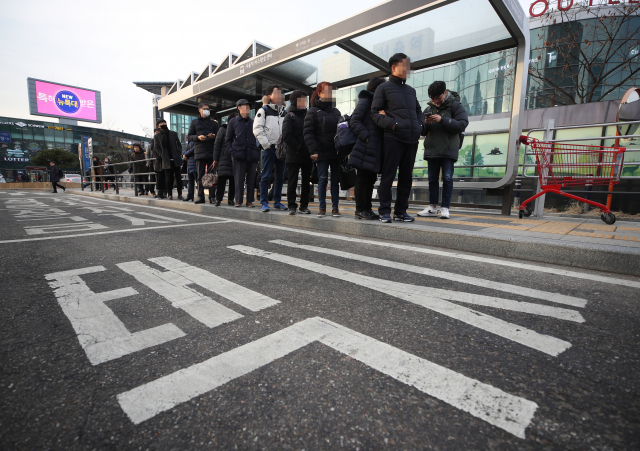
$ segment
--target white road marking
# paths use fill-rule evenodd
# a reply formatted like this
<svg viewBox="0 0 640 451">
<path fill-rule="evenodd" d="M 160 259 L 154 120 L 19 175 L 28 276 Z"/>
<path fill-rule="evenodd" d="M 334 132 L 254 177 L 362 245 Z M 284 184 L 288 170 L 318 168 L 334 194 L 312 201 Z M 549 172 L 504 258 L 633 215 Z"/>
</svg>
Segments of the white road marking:
<svg viewBox="0 0 640 451">
<path fill-rule="evenodd" d="M 103 207 L 105 206 L 94 207 L 84 206 L 78 208 L 85 210 L 89 210 L 89 212 L 97 214 L 106 213 L 134 212 L 131 208 L 111 206 Z"/>
<path fill-rule="evenodd" d="M 225 220 L 217 220 L 219 221 L 214 221 L 198 223 L 176 224 L 161 226 L 146 227 L 138 228 L 114 230 L 99 232 L 75 234 L 71 235 L 30 238 L 4 240 L 0 241 L 0 244 L 16 243 L 60 239 L 72 238 L 86 236 L 91 236 L 109 234 L 133 232 L 162 229 L 166 228 L 185 227 L 216 224 L 224 224 L 230 222 Z"/>
<path fill-rule="evenodd" d="M 429 288 L 385 280 L 353 273 L 300 259 L 241 245 L 236 245 L 228 247 L 249 255 L 258 256 L 322 274 L 342 280 L 393 296 L 421 306 L 523 345 L 540 351 L 553 356 L 557 356 L 571 346 L 569 342 L 533 331 L 518 325 L 504 321 L 457 304 L 429 295 Z"/>
<path fill-rule="evenodd" d="M 185 222 L 185 220 L 181 219 L 172 218 L 164 216 L 157 215 L 145 212 L 135 212 L 134 214 L 147 216 L 155 218 L 157 219 L 150 219 L 134 217 L 129 214 L 123 213 L 118 213 L 100 214 L 100 216 L 113 216 L 130 221 L 132 226 L 143 226 L 147 223 L 157 223 L 164 224 L 174 222 Z"/>
<path fill-rule="evenodd" d="M 352 253 L 309 245 L 303 245 L 283 240 L 273 240 L 269 242 L 279 245 L 316 252 L 385 267 L 402 270 L 453 281 L 497 290 L 512 294 L 516 294 L 539 299 L 583 308 L 587 303 L 586 299 L 538 290 L 507 284 L 479 278 L 421 267 Z M 566 313 L 571 311 L 570 318 L 560 318 L 580 322 L 585 322 L 579 313 L 572 310 L 556 309 L 548 312 L 562 311 Z M 430 294 L 432 294 L 431 290 L 442 291 L 449 291 L 429 288 Z M 525 310 L 514 309 L 519 312 Z M 537 306 L 539 304 L 529 304 Z M 535 313 L 530 311 L 527 313 Z M 559 317 L 554 315 L 546 315 Z"/>
<path fill-rule="evenodd" d="M 506 431 L 520 438 L 525 438 L 525 430 L 530 423 L 538 406 L 532 401 L 512 395 L 492 386 L 473 379 L 327 320 L 318 317 L 308 319 L 252 342 L 118 395 L 117 399 L 122 409 L 134 423 L 138 424 L 178 405 L 234 380 L 312 343 L 318 341 L 367 365 L 376 370 Z"/>
<path fill-rule="evenodd" d="M 80 277 L 80 275 L 104 271 L 104 267 L 96 266 L 75 270 L 52 273 L 45 276 L 54 292 L 59 304 L 76 332 L 79 342 L 91 363 L 97 365 L 149 347 L 158 345 L 185 335 L 178 327 L 171 323 L 134 333 L 129 332 L 126 327 L 104 302 L 134 295 L 138 292 L 130 287 L 95 294 Z"/>
<path fill-rule="evenodd" d="M 72 232 L 94 230 L 107 229 L 108 227 L 103 225 L 91 222 L 83 222 L 85 223 L 58 224 L 48 225 L 26 226 L 24 231 L 29 235 L 35 235 L 51 233 Z"/>
<path fill-rule="evenodd" d="M 161 272 L 146 265 L 139 261 L 133 261 L 118 264 L 117 265 L 120 269 L 129 274 L 145 285 L 171 302 L 174 307 L 183 310 L 197 320 L 211 328 L 242 318 L 244 316 L 186 286 L 194 282 L 172 271 Z"/>
<path fill-rule="evenodd" d="M 205 270 L 192 266 L 170 257 L 149 258 L 152 262 L 182 276 L 190 281 L 227 299 L 252 311 L 258 311 L 279 304 L 279 301 L 224 279 Z"/>
</svg>

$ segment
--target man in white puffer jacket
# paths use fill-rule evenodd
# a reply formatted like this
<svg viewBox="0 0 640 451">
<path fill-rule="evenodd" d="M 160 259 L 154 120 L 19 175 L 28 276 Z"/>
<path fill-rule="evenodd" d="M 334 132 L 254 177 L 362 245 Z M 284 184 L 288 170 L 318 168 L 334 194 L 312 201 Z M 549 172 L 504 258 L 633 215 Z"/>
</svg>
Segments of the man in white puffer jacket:
<svg viewBox="0 0 640 451">
<path fill-rule="evenodd" d="M 282 89 L 278 86 L 268 86 L 267 95 L 263 97 L 264 106 L 256 112 L 253 128 L 253 133 L 263 149 L 262 156 L 263 166 L 260 184 L 260 200 L 263 212 L 269 212 L 268 192 L 269 188 L 269 181 L 272 170 L 275 164 L 275 178 L 273 196 L 274 208 L 286 211 L 287 209 L 281 202 L 283 181 L 286 165 L 284 159 L 279 161 L 276 157 L 276 145 L 282 133 L 282 126 L 286 113 L 283 100 Z"/>
</svg>

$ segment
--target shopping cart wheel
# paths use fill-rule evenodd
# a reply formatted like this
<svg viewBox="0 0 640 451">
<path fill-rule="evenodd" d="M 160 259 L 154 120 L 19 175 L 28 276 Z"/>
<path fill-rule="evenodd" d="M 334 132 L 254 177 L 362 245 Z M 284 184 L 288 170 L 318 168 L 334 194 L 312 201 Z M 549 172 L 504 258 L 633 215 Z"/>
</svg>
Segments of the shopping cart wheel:
<svg viewBox="0 0 640 451">
<path fill-rule="evenodd" d="M 526 205 L 524 209 L 525 210 L 520 210 L 523 214 L 525 217 L 529 217 L 532 215 L 533 211 L 533 209 L 529 206 L 531 205 Z"/>
<path fill-rule="evenodd" d="M 616 222 L 616 218 L 614 214 L 612 213 L 602 213 L 601 218 L 606 224 L 611 225 L 615 223 Z"/>
<path fill-rule="evenodd" d="M 522 219 L 524 215 L 523 212 L 524 214 L 523 210 L 519 210 L 519 218 Z"/>
</svg>

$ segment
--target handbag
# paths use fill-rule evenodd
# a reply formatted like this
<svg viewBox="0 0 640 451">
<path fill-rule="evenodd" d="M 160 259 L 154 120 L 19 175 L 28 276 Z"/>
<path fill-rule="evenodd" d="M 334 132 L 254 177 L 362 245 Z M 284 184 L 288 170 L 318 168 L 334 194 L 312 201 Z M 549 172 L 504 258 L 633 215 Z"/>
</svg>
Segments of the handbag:
<svg viewBox="0 0 640 451">
<path fill-rule="evenodd" d="M 343 162 L 340 166 L 339 181 L 341 191 L 342 190 L 348 190 L 352 188 L 356 185 L 357 177 L 355 168 L 351 167 L 347 162 Z"/>
<path fill-rule="evenodd" d="M 202 186 L 206 188 L 210 188 L 217 185 L 218 181 L 218 177 L 217 170 L 214 170 L 214 172 L 209 172 L 213 165 L 206 167 L 205 173 L 202 178 Z"/>
<path fill-rule="evenodd" d="M 344 114 L 337 126 L 337 131 L 334 140 L 335 148 L 341 156 L 349 155 L 351 152 L 357 140 L 357 137 L 349 124 L 349 116 Z"/>
<path fill-rule="evenodd" d="M 283 139 L 283 135 L 281 134 L 276 144 L 275 148 L 275 152 L 276 158 L 280 160 L 284 160 L 286 157 L 286 145 Z"/>
</svg>

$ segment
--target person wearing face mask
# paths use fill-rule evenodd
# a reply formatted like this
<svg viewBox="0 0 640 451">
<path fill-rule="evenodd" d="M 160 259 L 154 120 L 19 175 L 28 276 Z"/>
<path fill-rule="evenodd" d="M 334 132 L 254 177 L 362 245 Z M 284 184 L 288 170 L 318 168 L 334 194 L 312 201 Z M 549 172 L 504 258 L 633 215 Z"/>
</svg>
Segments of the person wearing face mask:
<svg viewBox="0 0 640 451">
<path fill-rule="evenodd" d="M 312 169 L 312 163 L 303 134 L 304 118 L 307 112 L 307 97 L 305 93 L 301 91 L 293 91 L 290 96 L 291 105 L 288 109 L 288 113 L 284 120 L 282 129 L 283 139 L 286 145 L 286 164 L 288 176 L 287 199 L 288 203 L 289 215 L 295 215 L 298 207 L 296 203 L 296 192 L 298 181 L 298 175 L 301 171 L 301 186 L 300 205 L 299 212 L 303 214 L 311 214 L 308 208 L 310 187 L 309 181 Z"/>
<path fill-rule="evenodd" d="M 211 166 L 213 162 L 213 154 L 215 137 L 219 129 L 218 123 L 214 121 L 210 118 L 210 106 L 205 103 L 198 104 L 199 116 L 191 121 L 188 133 L 188 141 L 195 143 L 194 152 L 194 158 L 196 162 L 198 186 L 198 192 L 195 204 L 205 203 L 204 190 L 201 181 L 206 172 L 207 168 Z M 210 187 L 208 196 L 210 204 L 215 202 L 215 187 Z"/>
<path fill-rule="evenodd" d="M 256 171 L 260 155 L 253 131 L 253 121 L 249 115 L 251 109 L 250 102 L 245 99 L 239 99 L 236 104 L 238 109 L 239 115 L 231 120 L 227 125 L 226 138 L 226 143 L 231 152 L 233 163 L 235 190 L 235 207 L 242 207 L 244 192 L 245 180 L 247 188 L 247 207 L 253 207 Z"/>
<path fill-rule="evenodd" d="M 181 162 L 182 160 L 182 146 L 179 138 L 176 132 L 169 130 L 165 119 L 158 119 L 157 125 L 160 130 L 154 137 L 154 155 L 159 162 L 164 174 L 165 190 L 158 198 L 164 198 L 164 193 L 170 201 L 173 199 L 172 190 L 175 178 L 179 200 L 184 200 L 182 196 Z"/>
<path fill-rule="evenodd" d="M 305 116 L 303 129 L 304 139 L 309 151 L 312 160 L 316 161 L 319 175 L 318 188 L 319 210 L 317 216 L 324 217 L 326 213 L 326 190 L 330 170 L 331 176 L 332 217 L 340 217 L 339 207 L 339 184 L 340 158 L 336 149 L 334 139 L 341 116 L 340 111 L 333 106 L 332 84 L 325 82 L 320 82 L 311 97 L 309 110 Z"/>
</svg>

